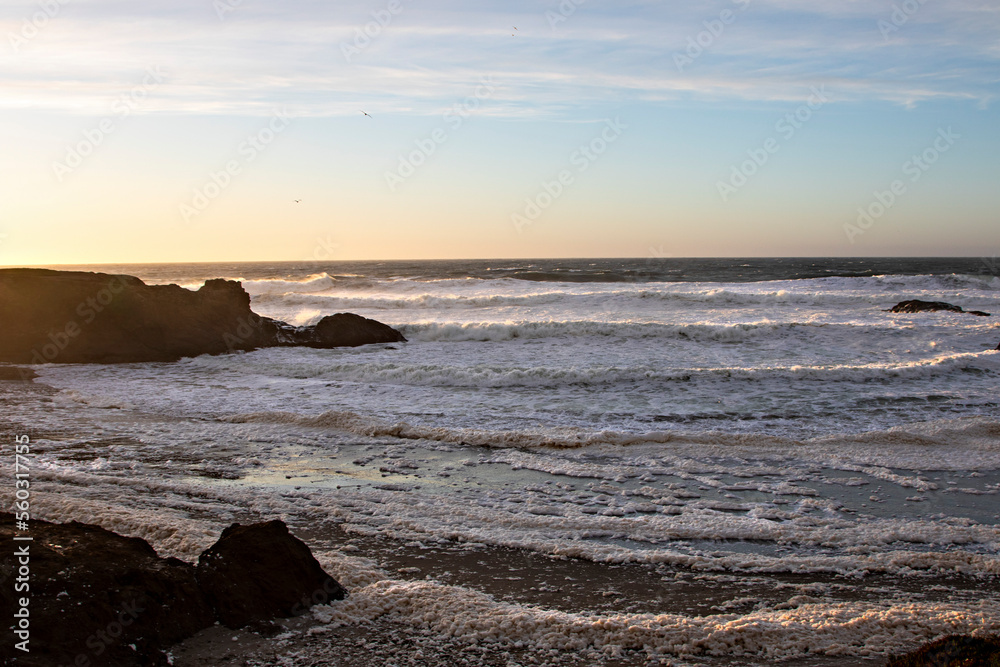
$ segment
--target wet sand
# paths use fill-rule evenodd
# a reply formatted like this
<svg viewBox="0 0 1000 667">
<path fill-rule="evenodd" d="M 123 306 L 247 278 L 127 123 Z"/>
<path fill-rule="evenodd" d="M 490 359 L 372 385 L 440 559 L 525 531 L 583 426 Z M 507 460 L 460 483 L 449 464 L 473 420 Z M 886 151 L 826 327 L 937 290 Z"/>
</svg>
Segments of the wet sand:
<svg viewBox="0 0 1000 667">
<path fill-rule="evenodd" d="M 793 608 L 810 603 L 922 601 L 972 602 L 1000 595 L 1000 579 L 915 573 L 902 576 L 873 575 L 854 577 L 814 574 L 738 574 L 639 564 L 606 564 L 577 559 L 557 558 L 517 549 L 445 542 L 425 544 L 358 532 L 363 526 L 346 527 L 286 514 L 292 533 L 304 540 L 321 560 L 336 553 L 372 561 L 381 580 L 428 581 L 483 593 L 495 600 L 551 610 L 597 614 L 680 614 L 691 618 Z M 504 641 L 477 644 L 438 635 L 385 614 L 334 628 L 311 615 L 280 621 L 278 634 L 212 628 L 173 648 L 174 664 L 180 667 L 199 665 L 340 665 L 351 667 L 374 665 L 678 665 L 775 665 L 774 659 L 726 656 L 652 657 L 641 651 L 555 651 Z M 221 530 L 229 520 L 250 523 L 275 518 L 237 509 L 223 519 L 217 513 L 182 499 L 185 515 Z M 120 444 L 102 432 L 92 438 L 60 449 L 61 459 L 90 461 L 112 445 Z M 884 664 L 885 657 L 818 656 L 781 662 L 798 667 Z M 44 399 L 57 392 L 41 383 L 4 383 L 14 394 L 34 394 Z M 0 427 L 5 436 L 25 431 L 31 424 L 19 424 L 15 410 Z M 59 494 L 67 489 L 45 481 L 37 488 Z M 61 441 L 62 434 L 34 432 L 37 437 Z M 121 502 L 132 492 L 123 486 Z M 67 434 L 80 434 L 69 424 Z M 136 490 L 132 502 L 143 495 Z"/>
<path fill-rule="evenodd" d="M 756 609 L 787 609 L 814 601 L 888 601 L 903 593 L 910 599 L 918 591 L 929 602 L 941 597 L 978 600 L 984 591 L 1000 592 L 1000 581 L 957 576 L 871 577 L 857 578 L 792 574 L 760 575 L 718 574 L 639 564 L 604 564 L 568 558 L 555 558 L 520 550 L 480 546 L 430 545 L 351 534 L 336 526 L 292 528 L 317 554 L 334 549 L 374 561 L 388 578 L 407 581 L 428 580 L 487 593 L 497 600 L 571 612 L 612 613 L 677 613 L 692 616 L 747 612 Z M 434 665 L 600 665 L 628 667 L 644 665 L 775 665 L 774 659 L 718 656 L 692 656 L 682 659 L 672 656 L 648 655 L 642 651 L 558 651 L 507 642 L 473 644 L 445 637 L 395 621 L 390 615 L 342 627 L 330 627 L 310 615 L 278 621 L 273 632 L 234 631 L 220 627 L 210 628 L 171 650 L 176 667 L 203 665 L 301 666 Z M 781 662 L 793 667 L 823 667 L 884 664 L 885 658 L 817 656 Z"/>
</svg>

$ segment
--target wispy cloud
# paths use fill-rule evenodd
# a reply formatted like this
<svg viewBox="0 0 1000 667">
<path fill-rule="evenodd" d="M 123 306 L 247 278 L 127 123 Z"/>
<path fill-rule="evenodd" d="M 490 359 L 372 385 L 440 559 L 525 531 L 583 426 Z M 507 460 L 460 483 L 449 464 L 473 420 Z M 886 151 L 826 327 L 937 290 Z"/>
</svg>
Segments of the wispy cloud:
<svg viewBox="0 0 1000 667">
<path fill-rule="evenodd" d="M 381 112 L 436 113 L 488 72 L 499 85 L 488 112 L 513 116 L 562 114 L 611 101 L 665 101 L 688 98 L 766 100 L 800 99 L 803 88 L 822 81 L 835 82 L 838 101 L 877 100 L 909 105 L 932 99 L 967 99 L 984 104 L 997 95 L 1000 54 L 1000 9 L 972 0 L 938 0 L 924 4 L 885 38 L 877 22 L 892 19 L 892 3 L 753 0 L 692 66 L 679 73 L 673 58 L 722 11 L 736 5 L 728 0 L 706 3 L 618 3 L 590 0 L 554 28 L 544 16 L 559 3 L 516 3 L 493 10 L 449 2 L 402 2 L 403 10 L 350 62 L 342 52 L 380 7 L 377 3 L 361 8 L 320 2 L 242 2 L 221 20 L 209 2 L 127 4 L 109 0 L 75 0 L 0 64 L 1 107 L 61 110 L 74 113 L 100 114 L 150 66 L 163 67 L 170 79 L 143 108 L 145 112 L 267 114 L 280 105 L 303 115 L 356 114 L 359 102 Z M 38 5 L 24 2 L 0 3 L 0 35 L 17 35 Z"/>
</svg>

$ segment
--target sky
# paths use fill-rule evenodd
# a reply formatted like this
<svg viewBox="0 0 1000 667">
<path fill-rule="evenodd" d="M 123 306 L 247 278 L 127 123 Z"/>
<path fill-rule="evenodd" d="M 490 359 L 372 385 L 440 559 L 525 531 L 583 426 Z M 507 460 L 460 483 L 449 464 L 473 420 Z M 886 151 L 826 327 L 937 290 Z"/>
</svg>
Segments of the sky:
<svg viewBox="0 0 1000 667">
<path fill-rule="evenodd" d="M 0 265 L 223 261 L 463 258 L 758 256 L 996 256 L 1000 249 L 1000 4 L 994 0 L 717 0 L 689 2 L 373 0 L 362 2 L 287 0 L 41 0 L 0 2 Z"/>
</svg>

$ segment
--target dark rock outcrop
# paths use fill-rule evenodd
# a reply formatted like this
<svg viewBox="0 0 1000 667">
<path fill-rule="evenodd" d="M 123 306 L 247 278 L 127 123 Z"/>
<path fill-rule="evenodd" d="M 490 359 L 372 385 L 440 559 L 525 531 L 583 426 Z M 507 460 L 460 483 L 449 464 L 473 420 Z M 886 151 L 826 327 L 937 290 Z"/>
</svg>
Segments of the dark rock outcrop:
<svg viewBox="0 0 1000 667">
<path fill-rule="evenodd" d="M 889 658 L 886 667 L 1000 667 L 1000 636 L 975 637 L 964 635 L 951 635 L 927 644 L 905 655 Z"/>
<path fill-rule="evenodd" d="M 13 542 L 14 518 L 8 513 L 0 516 L 0 534 L 7 546 L 2 561 L 13 568 L 0 590 L 3 610 L 16 610 L 21 597 L 29 599 L 30 625 L 30 653 L 24 653 L 13 646 L 18 639 L 4 641 L 0 649 L 3 664 L 34 665 L 167 665 L 163 649 L 215 623 L 215 616 L 198 586 L 194 566 L 175 559 L 161 559 L 143 539 L 123 537 L 99 527 L 75 522 L 63 525 L 31 520 L 31 542 Z M 19 548 L 28 548 L 29 590 L 17 592 L 12 582 L 20 565 L 12 555 Z"/>
<path fill-rule="evenodd" d="M 0 366 L 0 381 L 30 381 L 38 376 L 32 369 L 26 367 L 12 366 Z"/>
<path fill-rule="evenodd" d="M 133 276 L 37 269 L 2 269 L 0 279 L 0 362 L 23 363 L 107 363 L 175 360 L 186 357 L 282 345 L 305 345 L 324 348 L 406 340 L 401 334 L 383 324 L 354 315 L 342 314 L 327 317 L 314 327 L 295 327 L 255 314 L 250 308 L 250 297 L 237 281 L 209 280 L 196 292 L 173 285 L 147 285 Z"/>
<path fill-rule="evenodd" d="M 388 343 L 405 341 L 404 337 L 396 330 L 380 322 L 350 313 L 340 313 L 324 317 L 314 326 L 293 327 L 284 323 L 272 320 L 278 328 L 273 344 L 287 346 L 304 346 L 320 348 L 347 346 L 357 346 L 374 343 Z"/>
<path fill-rule="evenodd" d="M 310 606 L 346 597 L 344 589 L 323 571 L 305 544 L 289 534 L 283 522 L 276 521 L 250 526 L 231 525 L 216 544 L 201 555 L 198 567 L 173 558 L 161 559 L 144 539 L 123 537 L 97 526 L 78 523 L 54 524 L 37 520 L 30 521 L 30 541 L 14 541 L 15 523 L 13 515 L 0 513 L 0 539 L 9 546 L 0 559 L 0 606 L 14 615 L 20 607 L 21 596 L 28 600 L 30 641 L 28 653 L 16 649 L 17 635 L 0 644 L 0 664 L 24 665 L 167 666 L 164 650 L 218 621 L 230 626 L 268 627 L 267 619 L 304 613 Z M 22 564 L 16 550 L 26 548 L 29 590 L 20 592 L 14 588 Z"/>
<path fill-rule="evenodd" d="M 901 302 L 886 311 L 888 312 L 901 313 L 911 313 L 941 311 L 946 311 L 971 314 L 981 316 L 989 317 L 991 314 L 980 311 L 966 311 L 962 307 L 944 302 L 936 301 L 909 300 Z"/>
<path fill-rule="evenodd" d="M 235 523 L 223 532 L 218 542 L 200 556 L 197 568 L 198 581 L 221 622 L 228 627 L 239 628 L 255 621 L 300 615 L 313 605 L 343 599 L 347 593 L 334 579 L 325 573 L 306 545 L 290 534 L 283 521 L 275 520 L 270 522 L 246 526 Z"/>
</svg>

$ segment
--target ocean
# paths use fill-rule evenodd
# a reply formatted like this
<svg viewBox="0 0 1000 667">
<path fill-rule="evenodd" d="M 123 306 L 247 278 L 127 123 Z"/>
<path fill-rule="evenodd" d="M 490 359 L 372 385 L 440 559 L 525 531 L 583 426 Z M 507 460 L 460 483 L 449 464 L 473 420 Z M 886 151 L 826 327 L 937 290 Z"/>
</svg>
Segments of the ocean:
<svg viewBox="0 0 1000 667">
<path fill-rule="evenodd" d="M 148 539 L 162 554 L 194 559 L 224 524 L 249 513 L 315 527 L 334 522 L 359 535 L 390 537 L 416 545 L 438 543 L 523 548 L 553 557 L 676 568 L 724 583 L 728 577 L 791 574 L 820 577 L 791 605 L 733 604 L 711 616 L 615 612 L 616 622 L 643 628 L 643 650 L 687 657 L 736 652 L 788 660 L 818 653 L 869 658 L 948 631 L 1000 630 L 1000 310 L 1000 281 L 990 260 L 926 258 L 806 259 L 648 259 L 342 262 L 138 265 L 86 267 L 194 289 L 209 277 L 241 280 L 259 314 L 303 325 L 335 312 L 353 312 L 397 327 L 409 342 L 340 349 L 277 348 L 164 363 L 36 366 L 43 392 L 1 387 L 8 429 L 33 434 L 38 518 L 87 521 Z M 360 594 L 330 618 L 346 624 L 372 610 L 434 594 L 436 614 L 495 619 L 514 639 L 559 648 L 614 644 L 607 615 L 479 600 L 471 607 L 464 589 L 442 584 L 431 593 L 408 581 Z M 838 595 L 838 586 L 873 576 L 932 584 L 894 586 L 880 600 Z M 885 311 L 905 299 L 943 300 L 993 317 L 943 312 L 896 314 Z M 328 553 L 326 563 L 336 569 L 346 556 Z"/>
</svg>

